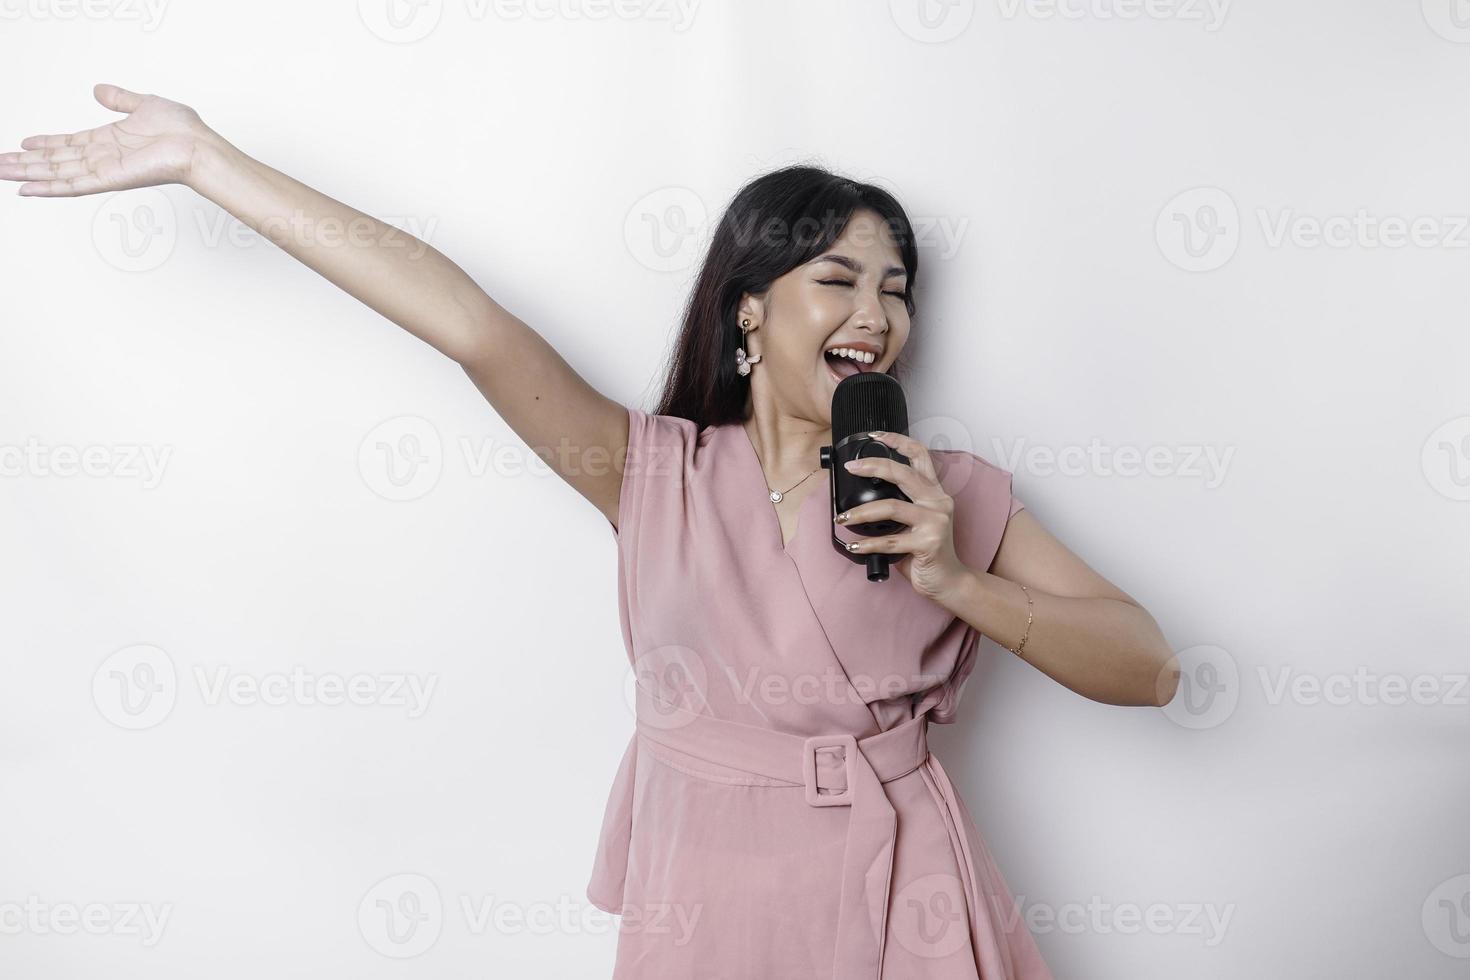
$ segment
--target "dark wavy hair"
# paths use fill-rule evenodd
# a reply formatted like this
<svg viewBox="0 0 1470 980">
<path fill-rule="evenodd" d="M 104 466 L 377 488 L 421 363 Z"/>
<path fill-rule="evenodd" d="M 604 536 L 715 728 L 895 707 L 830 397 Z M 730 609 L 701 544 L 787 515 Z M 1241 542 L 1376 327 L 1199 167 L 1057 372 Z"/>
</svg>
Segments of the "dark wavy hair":
<svg viewBox="0 0 1470 980">
<path fill-rule="evenodd" d="M 721 216 L 692 291 L 669 360 L 662 393 L 656 413 L 689 419 L 701 427 L 739 421 L 743 415 L 750 377 L 737 374 L 735 352 L 743 337 L 735 319 L 742 294 L 764 295 L 775 279 L 826 251 L 842 235 L 853 213 L 863 208 L 878 213 L 888 240 L 895 244 L 908 277 L 903 298 L 910 317 L 915 311 L 913 292 L 919 265 L 913 229 L 903 208 L 889 192 L 872 184 L 857 182 L 815 165 L 794 165 L 763 174 L 744 185 Z M 897 363 L 887 372 L 898 379 Z"/>
</svg>

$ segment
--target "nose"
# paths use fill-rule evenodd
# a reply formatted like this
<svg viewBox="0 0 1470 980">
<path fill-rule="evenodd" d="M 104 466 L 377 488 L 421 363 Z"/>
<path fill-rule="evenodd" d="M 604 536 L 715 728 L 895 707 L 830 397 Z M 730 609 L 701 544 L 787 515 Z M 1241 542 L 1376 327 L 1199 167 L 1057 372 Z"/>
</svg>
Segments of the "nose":
<svg viewBox="0 0 1470 980">
<path fill-rule="evenodd" d="M 886 318 L 880 312 L 875 315 L 865 312 L 859 314 L 854 320 L 854 325 L 859 329 L 872 334 L 881 338 L 888 330 L 888 324 Z"/>
<path fill-rule="evenodd" d="M 858 328 L 881 337 L 887 332 L 889 326 L 887 318 L 884 313 L 880 297 L 872 296 L 862 300 L 852 321 Z"/>
</svg>

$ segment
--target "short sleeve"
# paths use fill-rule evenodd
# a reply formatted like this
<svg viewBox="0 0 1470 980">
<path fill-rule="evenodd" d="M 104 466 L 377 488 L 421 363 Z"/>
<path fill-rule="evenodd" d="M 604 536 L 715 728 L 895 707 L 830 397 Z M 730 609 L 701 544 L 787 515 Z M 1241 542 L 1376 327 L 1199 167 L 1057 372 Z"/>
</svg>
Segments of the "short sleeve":
<svg viewBox="0 0 1470 980">
<path fill-rule="evenodd" d="M 677 515 L 696 442 L 697 427 L 692 421 L 679 417 L 649 413 L 635 407 L 628 407 L 628 451 L 623 459 L 617 527 L 609 526 L 617 540 L 626 541 L 636 536 L 648 517 L 660 515 Z"/>
<path fill-rule="evenodd" d="M 953 532 L 956 554 L 965 565 L 978 571 L 988 571 L 996 555 L 1008 521 L 1023 506 L 1012 494 L 1012 473 L 971 452 L 962 450 L 945 450 L 936 454 L 944 460 L 940 483 L 955 501 Z"/>
<path fill-rule="evenodd" d="M 1016 497 L 1012 494 L 1010 509 L 1008 517 L 1014 517 L 1015 514 L 1024 508 L 1023 503 Z"/>
</svg>

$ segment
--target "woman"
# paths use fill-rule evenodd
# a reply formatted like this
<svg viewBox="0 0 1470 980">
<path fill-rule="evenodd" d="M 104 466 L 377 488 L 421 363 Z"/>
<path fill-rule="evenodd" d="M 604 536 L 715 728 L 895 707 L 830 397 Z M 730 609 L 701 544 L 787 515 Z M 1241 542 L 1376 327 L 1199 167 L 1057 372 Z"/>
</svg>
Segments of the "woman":
<svg viewBox="0 0 1470 980">
<path fill-rule="evenodd" d="M 837 526 L 891 518 L 909 529 L 886 537 L 845 536 L 853 552 L 894 554 L 898 577 L 878 584 L 832 548 L 823 510 L 831 475 L 816 463 L 830 436 L 830 398 L 840 378 L 855 371 L 894 372 L 910 336 L 917 254 L 907 216 L 889 193 L 812 167 L 789 167 L 750 182 L 723 215 L 691 298 L 658 412 L 623 407 L 594 390 L 534 331 L 501 307 L 444 255 L 372 219 L 246 156 L 181 104 L 100 84 L 97 101 L 127 117 L 93 131 L 24 139 L 21 152 L 0 155 L 0 174 L 29 196 L 71 196 L 175 182 L 190 186 L 374 309 L 458 362 L 498 413 L 532 447 L 571 443 L 578 452 L 548 455 L 559 474 L 604 514 L 618 540 L 621 628 L 637 677 L 638 722 L 612 789 L 588 899 L 621 917 L 616 976 L 634 978 L 1044 978 L 1050 975 L 964 803 L 925 743 L 928 722 L 951 722 L 983 632 L 1078 694 L 1111 704 L 1159 706 L 1172 698 L 1178 667 L 1150 614 L 1059 543 L 1011 494 L 1011 474 L 964 450 L 932 450 L 900 433 L 877 436 L 911 461 L 864 460 L 855 471 L 895 483 L 910 500 L 872 501 L 836 518 Z M 342 244 L 287 231 L 304 224 L 357 230 Z"/>
</svg>

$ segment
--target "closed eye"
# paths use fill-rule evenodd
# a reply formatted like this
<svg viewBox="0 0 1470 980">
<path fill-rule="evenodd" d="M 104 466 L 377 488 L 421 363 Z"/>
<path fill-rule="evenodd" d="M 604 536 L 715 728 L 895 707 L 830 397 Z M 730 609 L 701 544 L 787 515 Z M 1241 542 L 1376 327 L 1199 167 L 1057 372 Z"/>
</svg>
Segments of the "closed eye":
<svg viewBox="0 0 1470 980">
<path fill-rule="evenodd" d="M 818 284 L 823 284 L 849 286 L 854 285 L 846 280 L 818 280 Z M 885 291 L 885 295 L 888 295 L 903 298 L 905 292 L 901 291 Z"/>
</svg>

